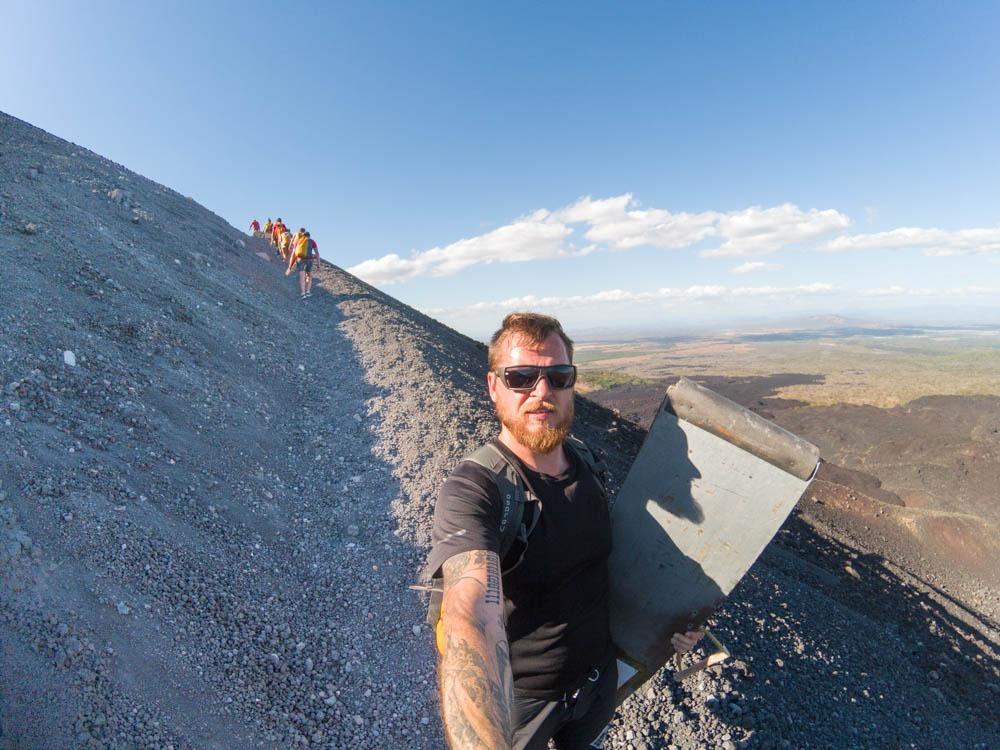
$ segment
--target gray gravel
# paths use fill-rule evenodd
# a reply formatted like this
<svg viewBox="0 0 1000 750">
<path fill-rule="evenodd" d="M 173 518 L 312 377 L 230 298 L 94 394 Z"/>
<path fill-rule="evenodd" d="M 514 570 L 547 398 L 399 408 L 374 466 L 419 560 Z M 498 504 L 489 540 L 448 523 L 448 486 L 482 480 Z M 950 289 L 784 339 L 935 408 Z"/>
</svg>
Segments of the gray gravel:
<svg viewBox="0 0 1000 750">
<path fill-rule="evenodd" d="M 261 242 L 248 238 L 191 200 L 79 147 L 0 113 L 0 736 L 0 748 L 441 747 L 432 648 L 418 597 L 407 589 L 426 554 L 435 490 L 457 460 L 496 430 L 483 386 L 485 348 L 324 262 L 311 299 L 302 301 Z M 816 525 L 794 517 L 718 616 L 715 629 L 737 657 L 725 668 L 679 687 L 663 672 L 622 707 L 610 737 L 611 748 L 858 747 L 999 747 L 997 616 L 976 612 Z M 608 455 L 614 482 L 620 481 L 643 437 L 640 429 L 588 401 L 579 400 L 579 434 Z"/>
</svg>

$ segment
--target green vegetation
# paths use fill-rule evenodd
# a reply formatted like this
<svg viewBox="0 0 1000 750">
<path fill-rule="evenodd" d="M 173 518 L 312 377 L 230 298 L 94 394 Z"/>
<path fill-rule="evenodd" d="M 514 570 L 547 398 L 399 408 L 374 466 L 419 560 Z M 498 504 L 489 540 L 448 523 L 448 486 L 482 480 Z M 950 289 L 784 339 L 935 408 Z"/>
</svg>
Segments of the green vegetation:
<svg viewBox="0 0 1000 750">
<path fill-rule="evenodd" d="M 611 360 L 643 356 L 649 354 L 651 350 L 648 348 L 639 349 L 631 348 L 611 347 L 605 348 L 595 348 L 579 349 L 574 352 L 574 360 L 578 365 L 596 361 Z"/>
<path fill-rule="evenodd" d="M 580 370 L 579 372 L 579 390 L 583 392 L 606 389 L 614 386 L 634 384 L 648 384 L 654 381 L 627 372 L 614 370 Z"/>
</svg>

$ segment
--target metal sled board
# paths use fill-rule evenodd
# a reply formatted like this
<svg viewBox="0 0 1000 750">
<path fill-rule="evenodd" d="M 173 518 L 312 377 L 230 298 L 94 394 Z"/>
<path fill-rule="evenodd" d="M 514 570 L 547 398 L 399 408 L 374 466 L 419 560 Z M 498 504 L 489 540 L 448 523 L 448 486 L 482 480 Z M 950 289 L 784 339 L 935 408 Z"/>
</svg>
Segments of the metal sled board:
<svg viewBox="0 0 1000 750">
<path fill-rule="evenodd" d="M 619 701 L 624 699 L 663 665 L 672 654 L 671 634 L 700 626 L 726 598 L 779 529 L 812 479 L 820 456 L 817 448 L 744 408 L 684 378 L 668 390 L 643 445 L 620 490 L 612 512 L 613 550 L 610 562 L 612 635 L 619 652 Z"/>
</svg>

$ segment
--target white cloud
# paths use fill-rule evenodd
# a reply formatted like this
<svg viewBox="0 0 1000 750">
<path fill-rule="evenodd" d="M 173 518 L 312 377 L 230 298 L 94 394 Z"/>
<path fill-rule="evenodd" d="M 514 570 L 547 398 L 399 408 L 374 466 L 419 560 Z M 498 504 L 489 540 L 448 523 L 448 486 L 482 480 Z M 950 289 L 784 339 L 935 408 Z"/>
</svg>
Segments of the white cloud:
<svg viewBox="0 0 1000 750">
<path fill-rule="evenodd" d="M 946 298 L 950 299 L 986 296 L 1000 296 L 1000 290 L 977 286 L 955 287 L 941 289 L 905 287 L 898 285 L 861 290 L 860 295 L 868 297 L 898 297 Z"/>
<path fill-rule="evenodd" d="M 520 262 L 584 256 L 603 251 L 620 251 L 642 246 L 666 249 L 676 249 L 716 244 L 701 251 L 702 257 L 736 257 L 759 256 L 845 230 L 852 222 L 848 216 L 834 209 L 802 209 L 790 203 L 769 207 L 756 206 L 734 211 L 673 212 L 658 208 L 642 208 L 631 193 L 597 199 L 587 196 L 557 210 L 538 209 L 510 223 L 486 233 L 402 257 L 397 252 L 364 261 L 347 270 L 371 283 L 389 284 L 422 276 L 449 276 L 476 264 Z M 837 236 L 819 247 L 829 252 L 874 250 L 921 249 L 925 254 L 938 256 L 982 254 L 1000 255 L 1000 227 L 948 231 L 934 228 L 903 227 L 883 232 Z M 782 265 L 759 262 L 746 262 L 731 269 L 738 274 L 778 270 Z"/>
<path fill-rule="evenodd" d="M 480 263 L 515 262 L 588 255 L 598 251 L 623 250 L 641 246 L 669 249 L 686 248 L 715 239 L 722 241 L 719 246 L 702 254 L 708 256 L 734 256 L 767 254 L 785 245 L 808 240 L 848 226 L 851 220 L 833 209 L 804 211 L 791 203 L 768 208 L 754 207 L 732 212 L 673 213 L 665 209 L 641 208 L 629 193 L 597 200 L 587 196 L 556 211 L 540 209 L 487 233 L 403 257 L 396 253 L 365 261 L 347 270 L 369 282 L 387 284 L 422 276 L 447 276 Z M 577 231 L 586 242 L 579 248 L 571 240 Z"/>
<path fill-rule="evenodd" d="M 503 313 L 515 310 L 529 310 L 558 314 L 568 311 L 604 307 L 607 311 L 598 315 L 613 316 L 616 309 L 634 312 L 634 308 L 645 305 L 694 310 L 696 305 L 716 311 L 725 306 L 733 311 L 759 309 L 761 305 L 769 307 L 778 302 L 789 305 L 809 300 L 833 301 L 839 306 L 864 303 L 897 304 L 919 299 L 921 304 L 953 304 L 963 301 L 967 302 L 1000 300 L 1000 289 L 974 286 L 935 289 L 905 287 L 900 285 L 850 290 L 836 287 L 828 283 L 817 282 L 809 284 L 788 286 L 729 287 L 718 285 L 695 285 L 682 288 L 667 287 L 649 291 L 606 290 L 587 295 L 545 296 L 528 295 L 492 301 L 486 301 L 463 307 L 424 309 L 427 314 L 447 320 L 464 321 L 478 314 Z"/>
<path fill-rule="evenodd" d="M 783 297 L 805 295 L 818 295 L 831 294 L 837 291 L 832 285 L 824 283 L 814 283 L 810 284 L 788 287 L 763 286 L 759 287 L 742 287 L 731 290 L 734 296 L 746 296 L 761 297 L 765 296 L 776 297 Z"/>
<path fill-rule="evenodd" d="M 507 262 L 520 262 L 579 254 L 586 251 L 576 251 L 565 242 L 573 230 L 557 220 L 553 220 L 549 212 L 540 210 L 509 224 L 475 237 L 459 240 L 449 245 L 414 254 L 411 258 L 405 259 L 396 254 L 391 254 L 353 266 L 349 272 L 371 283 L 392 283 L 424 275 L 439 276 L 451 275 L 470 266 L 482 263 Z"/>
<path fill-rule="evenodd" d="M 407 259 L 401 258 L 398 254 L 392 253 L 377 259 L 369 259 L 348 269 L 350 273 L 373 284 L 398 282 L 429 273 L 429 265 L 420 258 Z"/>
<path fill-rule="evenodd" d="M 615 249 L 626 249 L 639 246 L 648 246 L 671 249 L 685 247 L 698 243 L 715 232 L 715 225 L 721 215 L 717 212 L 689 213 L 674 213 L 661 209 L 649 209 L 629 208 L 636 205 L 630 193 L 613 198 L 594 200 L 588 196 L 567 207 L 556 212 L 555 216 L 568 223 L 589 225 L 583 236 L 593 242 L 607 245 Z"/>
<path fill-rule="evenodd" d="M 845 251 L 923 249 L 925 255 L 938 256 L 984 254 L 1000 253 L 1000 228 L 975 228 L 952 231 L 930 228 L 901 227 L 890 231 L 868 234 L 847 235 L 833 239 L 825 244 L 822 249 L 830 252 Z"/>
<path fill-rule="evenodd" d="M 786 298 L 830 294 L 838 291 L 831 285 L 823 282 L 789 287 L 739 287 L 731 288 L 719 285 L 694 285 L 684 288 L 661 288 L 653 291 L 633 292 L 619 289 L 607 290 L 588 295 L 558 296 L 541 297 L 533 295 L 514 297 L 496 301 L 482 302 L 459 308 L 437 308 L 424 311 L 432 315 L 453 315 L 489 311 L 524 310 L 555 310 L 585 307 L 602 304 L 625 303 L 656 303 L 697 302 L 744 297 L 767 297 Z"/>
<path fill-rule="evenodd" d="M 731 273 L 743 274 L 783 269 L 783 264 L 768 263 L 760 261 L 748 261 L 731 269 Z"/>
<path fill-rule="evenodd" d="M 702 252 L 703 257 L 762 255 L 773 252 L 781 247 L 813 239 L 848 227 L 852 223 L 846 215 L 832 209 L 803 211 L 796 205 L 787 203 L 771 208 L 754 207 L 722 215 L 718 222 L 717 234 L 726 240 L 718 248 Z"/>
<path fill-rule="evenodd" d="M 704 252 L 705 257 L 767 254 L 787 245 L 809 240 L 846 228 L 851 222 L 847 216 L 833 209 L 804 211 L 794 204 L 784 204 L 769 208 L 754 207 L 730 212 L 673 213 L 662 209 L 640 209 L 630 193 L 614 198 L 595 200 L 588 196 L 555 213 L 556 217 L 570 224 L 584 223 L 589 226 L 585 233 L 587 239 L 619 249 L 648 246 L 672 249 L 691 246 L 714 236 L 724 240 L 719 247 Z"/>
<path fill-rule="evenodd" d="M 678 290 L 677 294 L 670 298 L 694 301 L 717 298 L 725 295 L 727 291 L 726 286 L 710 285 L 696 285 L 688 288 L 682 291 Z"/>
<path fill-rule="evenodd" d="M 912 292 L 906 288 L 898 285 L 891 285 L 893 286 L 881 287 L 864 290 L 860 293 L 865 296 L 880 297 L 906 296 Z"/>
</svg>

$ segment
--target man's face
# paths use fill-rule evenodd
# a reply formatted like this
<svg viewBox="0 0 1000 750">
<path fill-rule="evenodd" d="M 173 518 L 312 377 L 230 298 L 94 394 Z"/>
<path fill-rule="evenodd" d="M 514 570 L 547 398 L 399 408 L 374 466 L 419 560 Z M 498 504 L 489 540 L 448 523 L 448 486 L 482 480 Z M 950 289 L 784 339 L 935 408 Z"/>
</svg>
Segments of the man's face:
<svg viewBox="0 0 1000 750">
<path fill-rule="evenodd" d="M 518 443 L 538 454 L 547 454 L 562 444 L 570 430 L 574 414 L 574 389 L 553 390 L 546 378 L 540 378 L 531 392 L 517 392 L 509 390 L 495 373 L 491 372 L 486 375 L 490 397 L 494 404 L 498 418 Z M 530 342 L 516 336 L 512 337 L 498 367 L 529 365 L 545 366 L 571 363 L 565 346 L 558 334 L 551 334 L 543 343 Z"/>
</svg>

